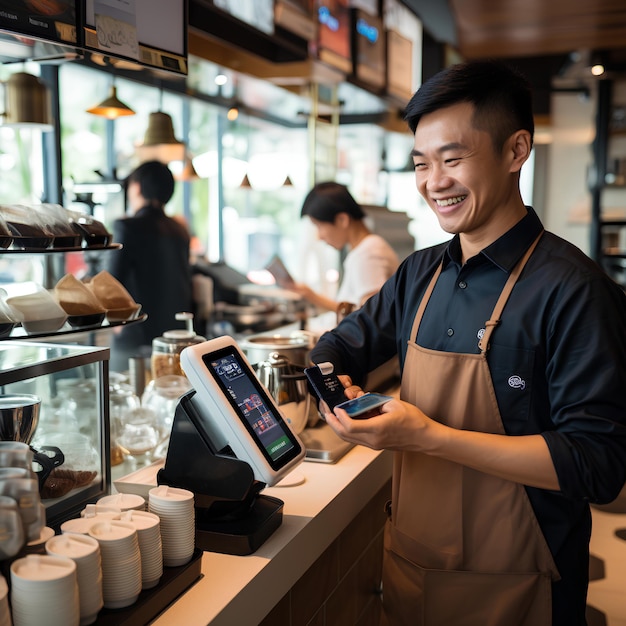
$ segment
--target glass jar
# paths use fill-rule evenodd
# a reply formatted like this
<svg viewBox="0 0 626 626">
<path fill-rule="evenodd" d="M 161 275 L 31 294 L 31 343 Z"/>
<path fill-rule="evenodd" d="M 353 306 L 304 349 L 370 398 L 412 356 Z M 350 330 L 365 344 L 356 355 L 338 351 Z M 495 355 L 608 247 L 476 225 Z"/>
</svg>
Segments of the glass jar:
<svg viewBox="0 0 626 626">
<path fill-rule="evenodd" d="M 184 348 L 193 345 L 206 341 L 203 337 L 196 335 L 194 331 L 180 329 L 176 330 L 165 331 L 162 336 L 154 339 L 152 343 L 151 366 L 151 377 L 155 380 L 163 376 L 172 375 L 185 376 L 180 366 L 180 354 Z"/>
</svg>

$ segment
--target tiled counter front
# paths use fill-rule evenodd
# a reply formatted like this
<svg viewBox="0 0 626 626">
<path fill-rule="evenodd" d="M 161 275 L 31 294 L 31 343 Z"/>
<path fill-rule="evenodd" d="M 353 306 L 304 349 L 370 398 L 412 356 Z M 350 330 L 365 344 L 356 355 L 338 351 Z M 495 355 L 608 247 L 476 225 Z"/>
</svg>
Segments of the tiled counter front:
<svg viewBox="0 0 626 626">
<path fill-rule="evenodd" d="M 391 496 L 391 483 L 389 480 L 365 506 L 357 516 L 296 583 L 265 619 L 261 622 L 261 626 L 319 626 L 342 625 L 377 626 L 379 622 L 380 600 L 380 587 L 383 547 L 383 531 L 385 519 L 384 506 Z"/>
</svg>

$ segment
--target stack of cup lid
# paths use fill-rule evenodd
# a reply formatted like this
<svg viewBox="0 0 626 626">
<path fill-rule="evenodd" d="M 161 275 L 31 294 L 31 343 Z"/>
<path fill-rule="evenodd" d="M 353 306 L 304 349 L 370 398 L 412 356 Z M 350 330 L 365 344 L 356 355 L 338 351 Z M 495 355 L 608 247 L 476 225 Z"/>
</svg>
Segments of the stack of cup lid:
<svg viewBox="0 0 626 626">
<path fill-rule="evenodd" d="M 16 626 L 27 624 L 44 624 L 48 626 L 66 626 L 80 623 L 79 594 L 76 571 L 76 564 L 69 558 L 46 555 L 30 554 L 11 563 L 11 601 L 13 621 Z"/>
<path fill-rule="evenodd" d="M 117 493 L 111 495 L 105 496 L 99 499 L 97 505 L 104 507 L 112 507 L 121 511 L 135 510 L 144 511 L 146 508 L 146 501 L 141 495 L 129 493 Z"/>
<path fill-rule="evenodd" d="M 163 557 L 161 536 L 160 529 L 160 519 L 156 514 L 145 511 L 130 510 L 123 513 L 121 520 L 131 523 L 135 526 L 137 533 L 141 557 L 142 573 L 142 589 L 150 589 L 157 585 L 163 573 Z"/>
<path fill-rule="evenodd" d="M 160 520 L 163 551 L 163 564 L 168 567 L 177 567 L 188 563 L 192 558 L 195 546 L 195 519 L 194 496 L 192 491 L 163 485 L 149 490 L 149 511 L 159 516 Z"/>
<path fill-rule="evenodd" d="M 97 516 L 101 518 L 114 519 L 119 520 L 122 512 L 120 508 L 103 504 L 99 501 L 94 504 L 87 504 L 80 513 L 81 518 L 93 518 Z"/>
<path fill-rule="evenodd" d="M 104 607 L 112 609 L 123 608 L 131 605 L 138 599 L 142 586 L 141 559 L 137 534 L 134 525 L 127 522 L 106 519 L 101 521 L 97 519 L 90 529 L 88 534 L 99 542 L 102 562 L 102 579 Z"/>
<path fill-rule="evenodd" d="M 50 527 L 46 526 L 42 528 L 39 537 L 28 542 L 22 551 L 26 554 L 45 554 L 46 550 L 45 545 L 47 541 L 55 535 L 54 530 Z"/>
<path fill-rule="evenodd" d="M 96 516 L 91 517 L 84 517 L 68 519 L 59 526 L 62 534 L 74 533 L 87 535 L 94 524 L 102 520 L 103 519 Z"/>
<path fill-rule="evenodd" d="M 99 611 L 103 606 L 102 574 L 100 550 L 98 541 L 86 535 L 70 533 L 51 537 L 45 544 L 47 553 L 54 556 L 67 557 L 76 563 L 79 595 L 80 625 L 86 626 L 95 622 Z"/>
</svg>

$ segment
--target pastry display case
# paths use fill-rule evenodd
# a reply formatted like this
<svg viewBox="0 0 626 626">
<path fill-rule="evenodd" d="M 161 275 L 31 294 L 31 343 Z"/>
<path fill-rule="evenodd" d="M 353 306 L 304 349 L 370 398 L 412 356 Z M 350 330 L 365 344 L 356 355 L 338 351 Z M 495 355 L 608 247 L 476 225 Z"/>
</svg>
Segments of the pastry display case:
<svg viewBox="0 0 626 626">
<path fill-rule="evenodd" d="M 109 492 L 110 484 L 110 450 L 108 389 L 109 383 L 109 348 L 104 348 L 13 340 L 0 342 L 0 395 L 16 394 L 37 396 L 41 401 L 37 423 L 30 428 L 27 442 L 35 451 L 35 457 L 38 461 L 41 499 L 46 509 L 46 521 L 49 526 L 58 527 L 64 520 L 77 516 L 84 506 Z"/>
</svg>

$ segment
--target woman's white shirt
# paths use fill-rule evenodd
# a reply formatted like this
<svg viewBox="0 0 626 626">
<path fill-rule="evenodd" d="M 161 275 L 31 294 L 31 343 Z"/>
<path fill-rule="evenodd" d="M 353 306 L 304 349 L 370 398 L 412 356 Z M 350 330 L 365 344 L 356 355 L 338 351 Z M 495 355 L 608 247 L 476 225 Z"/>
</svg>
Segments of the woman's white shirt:
<svg viewBox="0 0 626 626">
<path fill-rule="evenodd" d="M 383 284 L 398 268 L 399 262 L 397 255 L 391 247 L 381 236 L 374 234 L 369 234 L 355 247 L 348 252 L 343 265 L 343 277 L 337 293 L 337 302 L 350 302 L 360 307 L 366 299 L 381 288 Z"/>
</svg>

